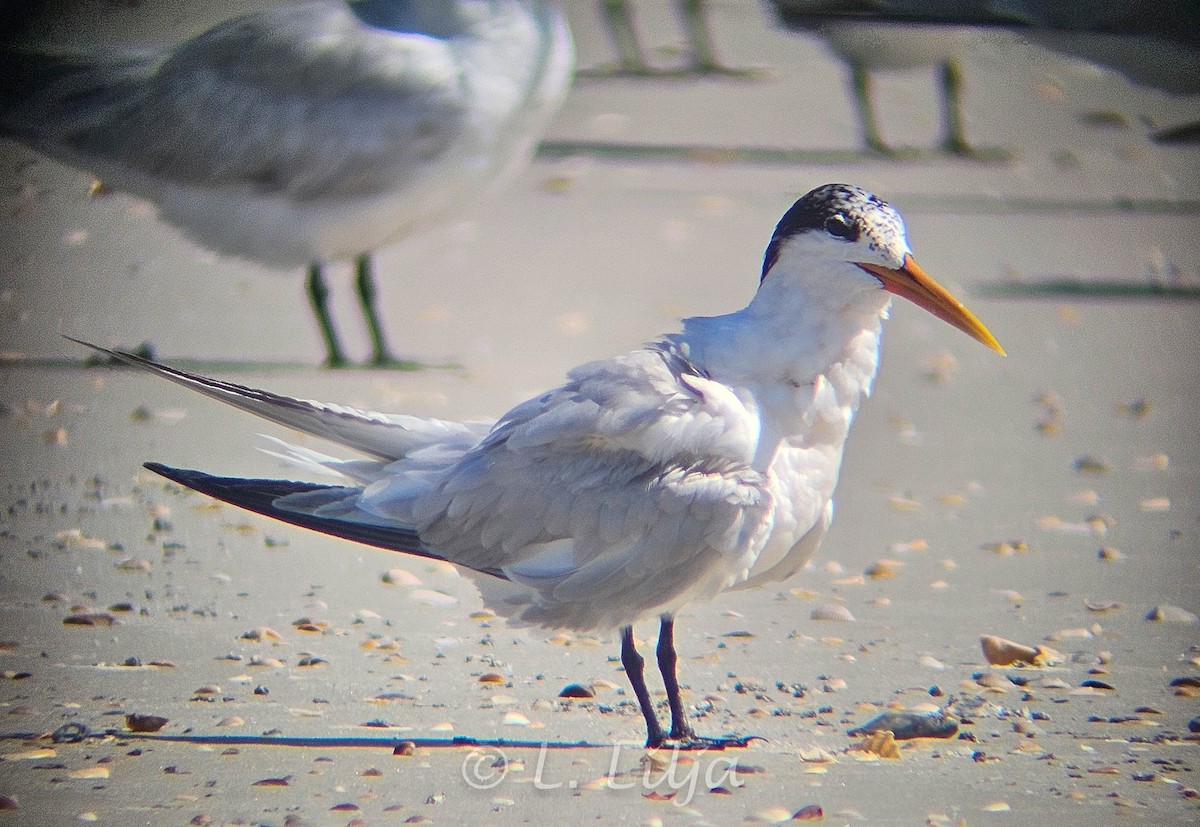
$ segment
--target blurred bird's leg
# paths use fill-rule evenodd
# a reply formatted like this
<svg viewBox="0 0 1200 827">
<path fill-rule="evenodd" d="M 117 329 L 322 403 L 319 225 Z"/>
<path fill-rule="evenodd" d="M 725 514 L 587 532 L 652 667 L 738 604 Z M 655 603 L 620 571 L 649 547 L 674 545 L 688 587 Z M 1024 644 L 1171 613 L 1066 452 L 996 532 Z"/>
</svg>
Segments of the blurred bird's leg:
<svg viewBox="0 0 1200 827">
<path fill-rule="evenodd" d="M 336 332 L 329 310 L 329 290 L 323 275 L 323 264 L 314 261 L 308 268 L 306 283 L 307 293 L 326 346 L 327 355 L 325 366 L 331 368 L 345 368 L 348 363 Z"/>
<path fill-rule="evenodd" d="M 885 143 L 880 134 L 872 99 L 872 80 L 869 70 L 855 62 L 852 66 L 852 82 L 857 112 L 863 141 L 869 150 L 886 155 L 894 154 L 893 150 Z"/>
<path fill-rule="evenodd" d="M 386 341 L 376 304 L 377 298 L 377 290 L 373 277 L 370 255 L 363 254 L 355 260 L 356 280 L 356 288 L 372 344 L 372 355 L 368 364 L 375 367 L 393 367 L 400 363 L 391 353 Z"/>
<path fill-rule="evenodd" d="M 645 58 L 637 33 L 628 4 L 625 0 L 600 0 L 600 14 L 617 50 L 619 62 L 618 66 L 619 72 L 644 75 L 651 73 L 651 69 Z"/>
<path fill-rule="evenodd" d="M 637 652 L 632 626 L 624 626 L 621 631 L 621 661 L 643 715 L 647 729 L 646 747 L 656 748 L 662 745 L 666 738 L 665 734 L 655 712 L 644 677 L 644 658 Z"/>
<path fill-rule="evenodd" d="M 957 60 L 951 59 L 942 64 L 940 71 L 940 78 L 942 90 L 944 134 L 942 146 L 945 151 L 960 155 L 973 155 L 975 150 L 966 140 L 962 101 L 963 79 L 963 70 Z"/>
<path fill-rule="evenodd" d="M 713 39 L 707 17 L 707 0 L 679 0 L 677 5 L 691 49 L 691 70 L 701 74 L 722 74 L 731 72 L 717 58 Z"/>
</svg>

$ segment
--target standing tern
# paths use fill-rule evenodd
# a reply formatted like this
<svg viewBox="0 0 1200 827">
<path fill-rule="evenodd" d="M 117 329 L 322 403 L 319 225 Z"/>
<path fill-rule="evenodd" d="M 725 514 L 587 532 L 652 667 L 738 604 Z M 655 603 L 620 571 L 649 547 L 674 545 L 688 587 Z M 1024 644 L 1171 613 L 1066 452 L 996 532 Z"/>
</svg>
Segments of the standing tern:
<svg viewBox="0 0 1200 827">
<path fill-rule="evenodd" d="M 332 367 L 349 364 L 329 311 L 323 268 L 330 260 L 355 259 L 357 290 L 372 343 L 371 365 L 395 365 L 379 317 L 369 252 L 459 212 L 476 197 L 513 175 L 531 156 L 537 139 L 565 96 L 573 66 L 572 42 L 557 0 L 309 0 L 233 18 L 182 44 L 130 53 L 102 50 L 73 54 L 53 54 L 24 46 L 6 51 L 0 89 L 0 134 L 98 176 L 106 185 L 142 196 L 158 206 L 161 216 L 213 251 L 281 268 L 308 266 L 307 289 Z"/>
<path fill-rule="evenodd" d="M 758 292 L 746 308 L 727 315 L 686 319 L 681 332 L 665 336 L 627 354 L 574 368 L 563 385 L 515 407 L 490 426 L 370 412 L 282 396 L 198 376 L 124 354 L 112 355 L 251 413 L 364 453 L 370 460 L 343 461 L 284 443 L 284 455 L 302 464 L 340 472 L 348 485 L 223 477 L 151 463 L 145 467 L 187 487 L 258 513 L 344 539 L 455 564 L 475 579 L 487 607 L 516 624 L 575 630 L 621 629 L 621 659 L 644 717 L 650 748 L 672 742 L 686 748 L 745 746 L 748 737 L 702 738 L 695 734 L 679 693 L 673 619 L 682 605 L 730 590 L 781 580 L 801 570 L 828 529 L 844 443 L 855 411 L 870 389 L 878 363 L 881 328 L 893 295 L 903 296 L 1003 355 L 1002 347 L 978 319 L 915 263 L 899 212 L 879 198 L 854 186 L 831 184 L 813 190 L 794 203 L 779 222 L 766 250 Z M 656 654 L 670 708 L 670 730 L 663 729 L 651 701 L 632 624 L 654 616 L 661 620 Z"/>
</svg>

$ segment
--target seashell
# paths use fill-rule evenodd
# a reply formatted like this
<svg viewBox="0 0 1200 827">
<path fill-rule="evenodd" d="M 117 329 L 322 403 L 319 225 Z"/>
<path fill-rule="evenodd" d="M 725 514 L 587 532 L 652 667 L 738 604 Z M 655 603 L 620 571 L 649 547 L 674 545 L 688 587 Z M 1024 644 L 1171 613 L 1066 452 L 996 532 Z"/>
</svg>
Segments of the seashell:
<svg viewBox="0 0 1200 827">
<path fill-rule="evenodd" d="M 381 577 L 381 581 L 386 584 L 392 585 L 413 586 L 421 585 L 422 581 L 417 577 L 405 569 L 401 568 L 393 568 L 384 573 Z"/>
<path fill-rule="evenodd" d="M 150 733 L 158 731 L 170 721 L 165 717 L 154 715 L 135 713 L 128 713 L 125 718 L 126 727 L 130 732 L 146 733 Z"/>
<path fill-rule="evenodd" d="M 839 604 L 825 604 L 812 610 L 810 617 L 812 620 L 823 621 L 846 622 L 854 622 L 855 619 L 851 612 L 843 605 Z"/>
<path fill-rule="evenodd" d="M 578 699 L 595 698 L 595 692 L 591 689 L 578 683 L 573 683 L 566 686 L 558 693 L 558 697 L 563 698 L 573 698 Z"/>
<path fill-rule="evenodd" d="M 1032 664 L 1038 653 L 1037 649 L 992 635 L 983 635 L 979 641 L 985 658 L 989 664 L 1000 666 L 1006 666 L 1021 662 Z"/>
</svg>

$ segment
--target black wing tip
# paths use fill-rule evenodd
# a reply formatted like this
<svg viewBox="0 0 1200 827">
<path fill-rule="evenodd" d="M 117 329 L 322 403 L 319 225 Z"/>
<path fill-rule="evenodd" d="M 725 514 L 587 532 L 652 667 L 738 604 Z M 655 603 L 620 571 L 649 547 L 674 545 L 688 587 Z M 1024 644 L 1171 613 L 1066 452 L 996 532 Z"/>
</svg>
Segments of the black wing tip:
<svg viewBox="0 0 1200 827">
<path fill-rule="evenodd" d="M 212 477 L 212 475 L 199 471 L 174 467 L 151 461 L 143 462 L 143 468 L 155 473 L 172 481 L 188 487 L 194 487 L 187 481 Z"/>
</svg>

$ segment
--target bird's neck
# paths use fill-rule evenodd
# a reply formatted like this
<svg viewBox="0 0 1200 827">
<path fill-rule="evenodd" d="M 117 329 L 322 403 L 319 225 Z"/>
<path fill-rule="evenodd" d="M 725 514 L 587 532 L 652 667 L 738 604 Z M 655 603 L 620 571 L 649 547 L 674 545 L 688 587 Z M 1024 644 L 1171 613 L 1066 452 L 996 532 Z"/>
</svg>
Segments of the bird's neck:
<svg viewBox="0 0 1200 827">
<path fill-rule="evenodd" d="M 731 387 L 760 418 L 761 428 L 757 465 L 769 464 L 780 443 L 813 447 L 826 446 L 839 451 L 857 407 L 870 391 L 878 364 L 881 325 L 890 301 L 887 293 L 873 288 L 849 294 L 802 288 L 772 274 L 763 284 L 754 299 L 744 310 L 723 316 L 686 319 L 682 335 L 693 362 L 717 380 Z"/>
</svg>

